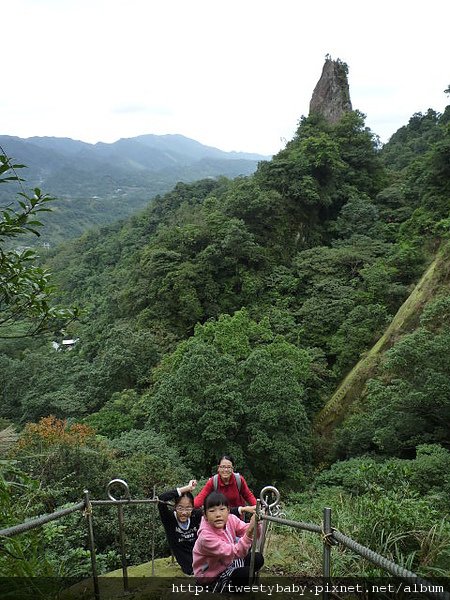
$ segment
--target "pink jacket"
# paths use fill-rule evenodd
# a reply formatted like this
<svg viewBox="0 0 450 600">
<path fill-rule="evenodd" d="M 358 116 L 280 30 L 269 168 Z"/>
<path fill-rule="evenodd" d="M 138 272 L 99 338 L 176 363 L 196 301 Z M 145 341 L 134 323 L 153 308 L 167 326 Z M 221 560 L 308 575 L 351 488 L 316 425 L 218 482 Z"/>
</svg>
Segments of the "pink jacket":
<svg viewBox="0 0 450 600">
<path fill-rule="evenodd" d="M 193 551 L 193 566 L 194 574 L 197 579 L 213 580 L 221 574 L 232 562 L 236 558 L 242 558 L 246 556 L 252 544 L 252 541 L 245 533 L 249 525 L 234 515 L 230 513 L 225 529 L 217 529 L 211 525 L 203 517 L 198 533 L 198 537 L 195 543 Z M 236 542 L 237 536 L 240 539 Z"/>
</svg>

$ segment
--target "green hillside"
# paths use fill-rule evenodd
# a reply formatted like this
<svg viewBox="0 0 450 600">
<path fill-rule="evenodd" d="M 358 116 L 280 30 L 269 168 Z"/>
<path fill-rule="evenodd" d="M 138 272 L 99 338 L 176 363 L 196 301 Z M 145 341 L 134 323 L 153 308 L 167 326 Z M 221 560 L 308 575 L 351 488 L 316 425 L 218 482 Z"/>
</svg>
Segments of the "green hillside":
<svg viewBox="0 0 450 600">
<path fill-rule="evenodd" d="M 450 109 L 415 115 L 382 147 L 359 111 L 347 110 L 335 125 L 316 113 L 301 118 L 294 138 L 273 159 L 259 163 L 254 175 L 179 183 L 128 219 L 90 231 L 47 254 L 43 265 L 52 272 L 59 304 L 81 306 L 82 317 L 61 330 L 56 325 L 49 336 L 0 341 L 0 418 L 16 427 L 20 436 L 3 468 L 3 521 L 8 524 L 77 500 L 87 487 L 94 497 L 103 497 L 106 483 L 115 476 L 127 480 L 134 497 L 145 497 L 194 478 L 206 480 L 221 453 L 229 453 L 256 493 L 267 483 L 278 486 L 289 518 L 318 523 L 325 505 L 332 507 L 335 525 L 363 544 L 426 577 L 449 576 L 450 420 L 450 297 L 448 292 L 450 211 Z M 29 566 L 39 574 L 64 570 L 81 579 L 90 573 L 85 541 L 74 518 L 60 528 L 50 527 L 44 537 L 26 537 Z M 319 576 L 322 545 L 294 533 L 279 541 L 279 565 L 291 574 L 299 543 L 303 574 Z M 96 518 L 100 571 L 120 568 L 117 539 L 107 512 Z M 141 525 L 147 514 L 138 507 L 127 518 L 130 564 L 149 561 L 148 531 Z M 380 576 L 380 571 L 342 552 L 335 563 L 336 575 Z M 12 555 L 0 557 L 2 572 L 23 572 Z M 156 533 L 156 555 L 168 556 L 161 526 Z M 62 340 L 74 340 L 70 350 L 63 349 Z M 45 546 L 47 560 L 38 561 Z"/>
<path fill-rule="evenodd" d="M 41 216 L 45 226 L 38 241 L 19 238 L 20 242 L 44 247 L 57 245 L 80 235 L 89 229 L 115 222 L 126 217 L 143 208 L 157 195 L 167 192 L 178 182 L 190 182 L 207 177 L 216 178 L 221 176 L 232 177 L 254 173 L 259 161 L 270 157 L 242 152 L 225 152 L 180 135 L 144 135 L 109 143 L 91 144 L 67 138 L 43 137 L 22 138 L 0 135 L 1 154 L 5 153 L 17 164 L 26 164 L 25 172 L 20 175 L 26 179 L 29 190 L 37 186 L 55 198 L 51 217 Z M 5 203 L 15 189 L 11 186 L 2 185 L 0 191 L 0 202 Z"/>
<path fill-rule="evenodd" d="M 447 242 L 443 247 L 397 312 L 381 337 L 364 355 L 345 377 L 326 404 L 318 413 L 315 419 L 315 431 L 322 436 L 330 436 L 332 430 L 338 426 L 349 413 L 351 408 L 356 409 L 352 405 L 361 398 L 368 380 L 374 378 L 378 373 L 378 367 L 386 351 L 394 346 L 401 337 L 409 334 L 419 327 L 420 317 L 428 305 L 433 303 L 437 297 L 445 297 L 449 295 L 449 247 Z"/>
</svg>

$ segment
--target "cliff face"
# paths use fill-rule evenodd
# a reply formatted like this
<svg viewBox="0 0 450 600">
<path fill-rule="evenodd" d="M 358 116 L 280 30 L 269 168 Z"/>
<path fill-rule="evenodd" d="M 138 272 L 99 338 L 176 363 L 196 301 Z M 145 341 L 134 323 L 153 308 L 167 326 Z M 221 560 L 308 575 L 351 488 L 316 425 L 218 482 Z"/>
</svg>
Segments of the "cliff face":
<svg viewBox="0 0 450 600">
<path fill-rule="evenodd" d="M 348 69 L 347 65 L 343 62 L 339 60 L 333 60 L 327 57 L 319 80 L 315 87 L 310 103 L 309 114 L 318 113 L 325 117 L 332 124 L 337 123 L 344 113 L 352 110 L 348 81 L 347 77 Z"/>
</svg>

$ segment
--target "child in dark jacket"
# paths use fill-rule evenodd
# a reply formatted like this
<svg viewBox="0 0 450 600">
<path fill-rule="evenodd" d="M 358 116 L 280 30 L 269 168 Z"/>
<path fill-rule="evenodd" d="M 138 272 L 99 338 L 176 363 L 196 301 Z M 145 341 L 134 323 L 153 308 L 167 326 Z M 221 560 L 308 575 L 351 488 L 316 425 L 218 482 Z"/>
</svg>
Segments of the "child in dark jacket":
<svg viewBox="0 0 450 600">
<path fill-rule="evenodd" d="M 192 492 L 198 482 L 192 479 L 188 484 L 182 487 L 167 491 L 159 495 L 159 501 L 158 506 L 160 517 L 164 527 L 169 546 L 182 570 L 187 575 L 193 575 L 192 558 L 193 548 L 197 538 L 197 533 L 199 529 L 201 521 L 202 513 L 202 509 L 194 509 L 194 500 Z M 165 504 L 170 502 L 174 504 Z"/>
</svg>

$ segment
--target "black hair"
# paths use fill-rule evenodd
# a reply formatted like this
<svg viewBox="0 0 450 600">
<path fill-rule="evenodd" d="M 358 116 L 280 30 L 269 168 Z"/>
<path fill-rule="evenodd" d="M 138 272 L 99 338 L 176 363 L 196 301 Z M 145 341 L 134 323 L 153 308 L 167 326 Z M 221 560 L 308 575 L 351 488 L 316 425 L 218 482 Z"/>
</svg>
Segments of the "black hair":
<svg viewBox="0 0 450 600">
<path fill-rule="evenodd" d="M 219 459 L 219 460 L 217 464 L 220 465 L 221 461 L 225 459 L 226 460 L 230 461 L 233 465 L 235 464 L 234 461 L 233 457 L 232 457 L 229 455 L 222 455 Z"/>
<path fill-rule="evenodd" d="M 229 502 L 227 497 L 223 494 L 219 492 L 213 491 L 205 498 L 203 507 L 205 515 L 208 509 L 217 506 L 224 506 L 229 507 Z"/>
<path fill-rule="evenodd" d="M 194 504 L 194 497 L 192 493 L 189 491 L 187 491 L 183 493 L 175 500 L 175 507 L 176 507 L 182 498 L 185 497 L 189 499 L 193 506 Z"/>
</svg>

